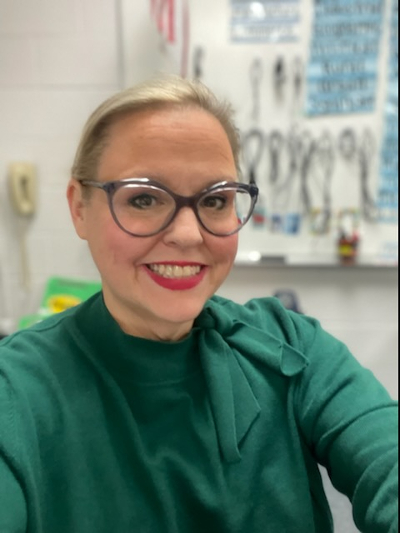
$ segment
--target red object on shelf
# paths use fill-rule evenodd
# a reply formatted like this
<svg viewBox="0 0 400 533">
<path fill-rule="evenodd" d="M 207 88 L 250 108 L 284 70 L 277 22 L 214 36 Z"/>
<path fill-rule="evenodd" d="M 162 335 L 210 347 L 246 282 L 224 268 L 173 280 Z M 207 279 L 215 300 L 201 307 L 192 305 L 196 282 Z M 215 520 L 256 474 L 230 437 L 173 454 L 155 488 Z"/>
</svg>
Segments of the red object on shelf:
<svg viewBox="0 0 400 533">
<path fill-rule="evenodd" d="M 355 264 L 358 252 L 358 248 L 359 240 L 358 235 L 354 235 L 350 237 L 343 237 L 339 238 L 338 243 L 338 252 L 339 258 L 342 264 Z"/>
</svg>

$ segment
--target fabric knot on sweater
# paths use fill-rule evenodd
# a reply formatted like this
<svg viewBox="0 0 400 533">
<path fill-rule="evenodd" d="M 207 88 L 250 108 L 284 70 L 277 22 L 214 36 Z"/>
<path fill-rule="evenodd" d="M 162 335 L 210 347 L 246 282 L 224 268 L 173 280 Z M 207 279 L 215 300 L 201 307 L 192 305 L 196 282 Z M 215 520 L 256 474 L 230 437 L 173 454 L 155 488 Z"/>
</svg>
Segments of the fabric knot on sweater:
<svg viewBox="0 0 400 533">
<path fill-rule="evenodd" d="M 289 378 L 301 372 L 308 364 L 307 358 L 288 344 L 254 325 L 246 324 L 233 320 L 228 310 L 224 310 L 219 306 L 216 311 L 210 303 L 196 320 L 196 327 L 200 328 L 199 341 L 199 352 L 209 391 L 209 395 L 222 454 L 227 462 L 235 462 L 241 459 L 239 448 L 241 442 L 260 413 L 261 409 L 250 383 L 239 362 L 242 357 L 254 359 L 274 372 Z"/>
<path fill-rule="evenodd" d="M 231 332 L 233 324 L 233 320 L 228 313 L 217 313 L 215 309 L 211 306 L 205 308 L 201 314 L 196 320 L 196 326 L 197 326 L 204 330 L 213 330 L 217 331 L 220 336 L 224 337 Z"/>
</svg>

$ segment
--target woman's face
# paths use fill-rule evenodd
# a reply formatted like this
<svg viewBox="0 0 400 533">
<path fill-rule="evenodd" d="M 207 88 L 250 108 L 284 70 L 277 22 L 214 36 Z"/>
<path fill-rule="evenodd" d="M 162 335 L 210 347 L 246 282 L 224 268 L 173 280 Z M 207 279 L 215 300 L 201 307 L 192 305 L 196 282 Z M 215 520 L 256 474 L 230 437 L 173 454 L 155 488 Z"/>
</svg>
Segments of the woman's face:
<svg viewBox="0 0 400 533">
<path fill-rule="evenodd" d="M 105 301 L 110 312 L 127 333 L 148 338 L 177 340 L 187 334 L 208 298 L 212 296 L 230 272 L 237 250 L 237 236 L 217 237 L 210 234 L 200 226 L 191 208 L 182 208 L 171 224 L 159 234 L 149 237 L 134 237 L 122 231 L 113 220 L 104 191 L 93 188 L 88 202 L 82 199 L 80 184 L 71 179 L 68 189 L 68 198 L 73 219 L 78 235 L 87 241 L 101 276 Z M 185 196 L 190 196 L 219 181 L 236 179 L 235 163 L 227 135 L 217 119 L 204 111 L 196 108 L 182 109 L 171 108 L 160 110 L 147 110 L 125 116 L 112 125 L 108 142 L 100 160 L 97 178 L 101 182 L 134 177 L 152 178 L 165 185 L 175 193 Z M 181 281 L 184 266 L 185 282 Z M 165 277 L 165 272 L 177 278 Z"/>
</svg>

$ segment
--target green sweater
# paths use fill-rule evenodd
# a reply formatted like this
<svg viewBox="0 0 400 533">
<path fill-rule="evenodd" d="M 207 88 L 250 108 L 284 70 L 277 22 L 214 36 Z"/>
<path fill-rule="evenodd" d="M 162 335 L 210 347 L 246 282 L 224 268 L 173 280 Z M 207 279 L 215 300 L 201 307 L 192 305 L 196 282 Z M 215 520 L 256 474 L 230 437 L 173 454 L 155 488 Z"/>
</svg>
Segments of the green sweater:
<svg viewBox="0 0 400 533">
<path fill-rule="evenodd" d="M 210 299 L 188 338 L 180 342 L 166 343 L 136 338 L 123 333 L 106 308 L 100 293 L 78 306 L 0 341 L 0 533 L 331 533 L 332 521 L 316 461 L 326 466 L 334 485 L 351 499 L 357 528 L 366 533 L 397 533 L 397 418 L 396 405 L 369 371 L 361 367 L 342 344 L 329 335 L 312 319 L 284 310 L 276 299 L 251 300 L 245 307 L 218 297 Z"/>
</svg>

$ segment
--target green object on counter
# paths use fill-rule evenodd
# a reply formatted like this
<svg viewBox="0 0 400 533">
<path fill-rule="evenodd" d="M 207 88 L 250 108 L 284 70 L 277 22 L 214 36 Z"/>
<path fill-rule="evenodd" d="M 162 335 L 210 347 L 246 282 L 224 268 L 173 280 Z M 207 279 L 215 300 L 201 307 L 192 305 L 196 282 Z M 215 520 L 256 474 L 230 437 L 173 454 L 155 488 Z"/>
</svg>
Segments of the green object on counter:
<svg viewBox="0 0 400 533">
<path fill-rule="evenodd" d="M 51 277 L 46 284 L 45 291 L 40 306 L 39 311 L 36 313 L 22 316 L 18 323 L 18 329 L 24 329 L 33 325 L 54 314 L 64 311 L 85 301 L 97 292 L 101 291 L 101 283 L 74 279 Z"/>
<path fill-rule="evenodd" d="M 44 315 L 37 313 L 34 314 L 26 315 L 23 316 L 19 319 L 17 329 L 19 330 L 27 328 L 41 321 L 45 318 L 46 318 L 46 315 L 42 314 Z"/>
</svg>

